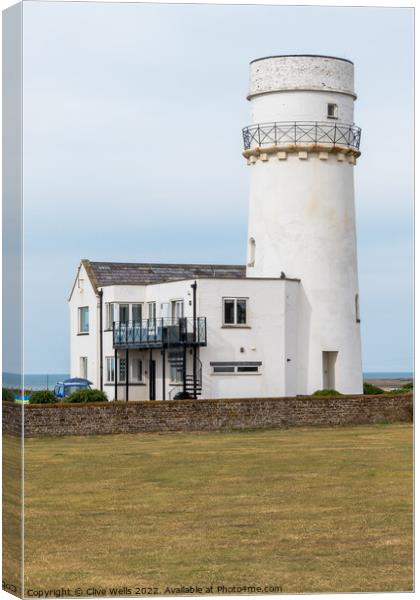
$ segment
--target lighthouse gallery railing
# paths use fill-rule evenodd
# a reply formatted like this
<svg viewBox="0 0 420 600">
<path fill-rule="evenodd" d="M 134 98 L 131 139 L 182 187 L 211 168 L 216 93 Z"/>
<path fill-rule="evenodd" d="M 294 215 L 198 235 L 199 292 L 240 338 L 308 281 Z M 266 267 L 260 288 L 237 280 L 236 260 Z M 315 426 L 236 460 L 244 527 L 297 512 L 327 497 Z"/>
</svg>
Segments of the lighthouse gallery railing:
<svg viewBox="0 0 420 600">
<path fill-rule="evenodd" d="M 330 144 L 337 146 L 350 147 L 359 150 L 361 135 L 361 129 L 353 125 L 349 125 L 340 123 L 322 122 L 298 121 L 292 121 L 288 122 L 279 122 L 265 123 L 247 126 L 242 131 L 245 151 L 255 147 L 274 145 L 303 144 Z"/>
</svg>

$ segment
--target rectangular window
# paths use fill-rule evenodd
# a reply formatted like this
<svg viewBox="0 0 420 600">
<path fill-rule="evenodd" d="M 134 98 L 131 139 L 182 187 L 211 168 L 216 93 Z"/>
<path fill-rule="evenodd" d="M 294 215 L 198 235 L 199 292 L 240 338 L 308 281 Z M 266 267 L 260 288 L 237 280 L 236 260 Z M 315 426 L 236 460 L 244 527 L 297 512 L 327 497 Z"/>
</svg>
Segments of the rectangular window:
<svg viewBox="0 0 420 600">
<path fill-rule="evenodd" d="M 142 320 L 142 305 L 140 304 L 133 304 L 132 307 L 132 321 L 138 322 Z"/>
<path fill-rule="evenodd" d="M 141 382 L 143 379 L 143 363 L 141 359 L 135 358 L 131 360 L 131 381 L 134 382 Z"/>
<path fill-rule="evenodd" d="M 182 369 L 180 369 L 174 365 L 170 365 L 170 379 L 171 383 L 182 383 Z"/>
<path fill-rule="evenodd" d="M 223 325 L 247 325 L 247 298 L 224 298 L 223 301 Z"/>
<path fill-rule="evenodd" d="M 246 300 L 244 299 L 237 299 L 236 304 L 236 323 L 239 324 L 246 324 Z"/>
<path fill-rule="evenodd" d="M 88 377 L 88 361 L 87 357 L 80 357 L 80 377 L 84 379 L 87 379 Z"/>
<path fill-rule="evenodd" d="M 119 321 L 121 322 L 125 322 L 129 321 L 129 305 L 127 304 L 120 304 L 119 307 Z"/>
<path fill-rule="evenodd" d="M 182 300 L 176 300 L 171 302 L 171 315 L 172 319 L 177 321 L 179 319 L 184 317 L 184 301 Z"/>
<path fill-rule="evenodd" d="M 148 319 L 153 320 L 157 319 L 156 318 L 156 303 L 154 302 L 149 302 L 148 305 Z"/>
<path fill-rule="evenodd" d="M 328 118 L 335 119 L 339 118 L 338 117 L 338 108 L 337 104 L 332 103 L 328 103 L 327 108 L 327 114 Z"/>
<path fill-rule="evenodd" d="M 235 324 L 235 300 L 231 299 L 225 299 L 224 302 L 224 324 Z"/>
<path fill-rule="evenodd" d="M 160 304 L 161 312 L 161 318 L 168 320 L 171 318 L 171 307 L 170 302 L 164 302 Z"/>
<path fill-rule="evenodd" d="M 116 304 L 114 303 L 106 303 L 106 329 L 112 329 L 113 327 L 113 323 L 117 320 L 116 315 Z"/>
<path fill-rule="evenodd" d="M 261 362 L 245 361 L 247 362 L 211 362 L 210 365 L 214 374 L 259 374 L 262 364 Z"/>
<path fill-rule="evenodd" d="M 234 373 L 235 371 L 235 367 L 233 366 L 214 366 L 213 368 L 213 372 L 216 373 Z"/>
<path fill-rule="evenodd" d="M 119 377 L 119 382 L 126 382 L 126 376 L 127 372 L 126 365 L 126 360 L 124 359 L 119 359 L 119 372 L 118 379 Z"/>
<path fill-rule="evenodd" d="M 80 307 L 79 310 L 79 333 L 89 333 L 89 307 Z"/>
<path fill-rule="evenodd" d="M 106 379 L 107 383 L 114 383 L 115 379 L 115 366 L 114 357 L 106 357 Z"/>
</svg>

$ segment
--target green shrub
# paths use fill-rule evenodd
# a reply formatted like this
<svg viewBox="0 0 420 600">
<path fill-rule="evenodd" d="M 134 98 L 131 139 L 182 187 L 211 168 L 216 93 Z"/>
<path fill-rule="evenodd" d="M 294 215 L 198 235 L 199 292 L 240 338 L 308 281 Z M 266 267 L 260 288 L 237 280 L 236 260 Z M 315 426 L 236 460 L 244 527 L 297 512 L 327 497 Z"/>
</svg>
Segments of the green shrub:
<svg viewBox="0 0 420 600">
<path fill-rule="evenodd" d="M 52 391 L 48 390 L 39 390 L 31 393 L 29 400 L 29 404 L 41 404 L 56 403 L 58 400 Z"/>
<path fill-rule="evenodd" d="M 321 389 L 323 390 L 318 390 L 313 393 L 312 395 L 315 396 L 338 396 L 342 394 L 336 390 L 332 389 Z"/>
<path fill-rule="evenodd" d="M 104 392 L 96 389 L 83 388 L 74 392 L 68 397 L 63 400 L 66 402 L 75 403 L 106 402 L 109 400 Z"/>
<path fill-rule="evenodd" d="M 2 388 L 2 400 L 5 401 L 10 402 L 14 402 L 15 398 L 15 395 L 12 390 L 11 390 L 7 388 Z"/>
<path fill-rule="evenodd" d="M 384 390 L 372 384 L 368 383 L 364 383 L 363 386 L 363 394 L 372 395 L 383 394 Z"/>
<path fill-rule="evenodd" d="M 413 390 L 409 388 L 403 387 L 401 388 L 399 388 L 391 390 L 388 391 L 387 394 L 396 395 L 408 394 L 412 394 Z"/>
<path fill-rule="evenodd" d="M 413 389 L 413 381 L 411 381 L 407 383 L 402 386 L 402 389 L 406 389 L 411 390 Z"/>
</svg>

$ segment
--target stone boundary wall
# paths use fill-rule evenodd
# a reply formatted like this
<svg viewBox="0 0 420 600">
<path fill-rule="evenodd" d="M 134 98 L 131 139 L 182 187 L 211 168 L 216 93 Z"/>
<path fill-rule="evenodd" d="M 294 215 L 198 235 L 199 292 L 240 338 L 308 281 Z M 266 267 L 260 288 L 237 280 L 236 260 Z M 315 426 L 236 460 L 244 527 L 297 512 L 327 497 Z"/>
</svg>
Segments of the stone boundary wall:
<svg viewBox="0 0 420 600">
<path fill-rule="evenodd" d="M 15 404 L 8 402 L 2 401 L 2 429 L 3 433 L 7 433 L 18 436 L 21 435 L 22 427 L 23 419 L 22 421 L 23 404 Z"/>
<path fill-rule="evenodd" d="M 25 437 L 109 434 L 152 432 L 216 431 L 261 428 L 275 428 L 318 425 L 322 426 L 377 423 L 385 421 L 413 421 L 413 395 L 408 395 L 388 396 L 383 395 L 369 396 L 314 397 L 310 396 L 282 398 L 255 398 L 212 400 L 198 400 L 127 402 L 114 402 L 83 405 L 77 404 L 24 405 Z M 22 418 L 22 405 L 3 402 L 3 432 L 15 435 L 20 435 Z"/>
</svg>

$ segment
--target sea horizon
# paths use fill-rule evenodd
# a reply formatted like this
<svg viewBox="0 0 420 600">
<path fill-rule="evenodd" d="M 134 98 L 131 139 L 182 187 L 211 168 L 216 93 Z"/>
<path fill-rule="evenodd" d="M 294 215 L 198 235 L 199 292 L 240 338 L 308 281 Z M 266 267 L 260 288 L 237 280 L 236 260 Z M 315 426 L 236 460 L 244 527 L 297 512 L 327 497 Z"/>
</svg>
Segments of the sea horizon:
<svg viewBox="0 0 420 600">
<path fill-rule="evenodd" d="M 413 378 L 415 372 L 411 371 L 363 371 L 363 376 L 366 380 L 366 378 L 386 378 L 397 379 L 404 378 L 402 379 L 409 378 Z"/>
<path fill-rule="evenodd" d="M 70 374 L 64 372 L 58 373 L 29 373 L 24 375 L 25 389 L 53 389 L 57 382 L 70 378 Z M 414 375 L 413 371 L 363 371 L 363 379 L 412 379 Z M 20 385 L 21 376 L 17 373 L 3 372 L 2 377 L 2 383 L 3 387 L 18 388 Z"/>
<path fill-rule="evenodd" d="M 60 372 L 62 373 L 29 373 L 24 375 L 24 385 L 26 389 L 31 389 L 35 390 L 44 389 L 53 389 L 57 382 L 70 378 L 70 373 Z M 21 375 L 16 373 L 4 372 L 2 374 L 2 387 L 19 388 L 21 380 Z"/>
</svg>

